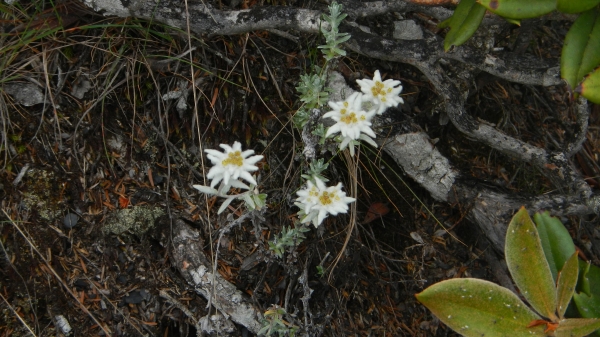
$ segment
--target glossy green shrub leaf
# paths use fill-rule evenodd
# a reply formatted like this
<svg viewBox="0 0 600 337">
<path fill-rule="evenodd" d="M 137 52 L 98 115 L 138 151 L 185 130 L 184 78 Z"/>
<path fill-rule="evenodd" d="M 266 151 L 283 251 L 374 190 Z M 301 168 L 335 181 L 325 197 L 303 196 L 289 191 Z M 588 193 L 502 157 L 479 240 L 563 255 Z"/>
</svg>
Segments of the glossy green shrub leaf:
<svg viewBox="0 0 600 337">
<path fill-rule="evenodd" d="M 557 317 L 555 313 L 557 307 L 556 290 L 550 269 L 545 257 L 541 242 L 536 227 L 529 216 L 525 208 L 523 206 L 512 219 L 508 227 L 507 232 L 505 246 L 505 256 L 507 265 L 512 277 L 522 294 L 536 311 L 543 316 L 555 321 Z"/>
<path fill-rule="evenodd" d="M 557 286 L 557 309 L 559 317 L 562 319 L 574 294 L 577 282 L 579 269 L 578 264 L 578 255 L 575 251 L 572 256 L 565 262 L 561 271 L 558 277 Z"/>
<path fill-rule="evenodd" d="M 600 299 L 600 268 L 594 265 L 589 262 L 585 262 L 580 260 L 580 273 L 577 291 L 582 292 L 590 296 L 594 296 Z"/>
<path fill-rule="evenodd" d="M 558 271 L 562 269 L 565 262 L 572 256 L 575 251 L 575 247 L 570 234 L 558 218 L 553 217 L 552 218 L 548 212 L 534 214 L 534 220 L 536 224 L 546 259 L 549 265 L 554 280 L 557 280 Z"/>
<path fill-rule="evenodd" d="M 579 93 L 593 103 L 600 104 L 600 68 L 598 68 L 587 77 L 585 79 L 577 89 Z"/>
<path fill-rule="evenodd" d="M 583 293 L 577 293 L 572 296 L 578 310 L 582 317 L 587 318 L 596 318 L 600 317 L 600 298 L 593 296 L 589 296 Z"/>
<path fill-rule="evenodd" d="M 514 24 L 518 26 L 522 25 L 521 24 L 521 20 L 520 19 L 516 19 L 504 17 L 504 20 L 508 22 L 509 23 Z"/>
<path fill-rule="evenodd" d="M 600 11 L 596 8 L 580 15 L 568 32 L 566 36 L 561 55 L 561 77 L 567 81 L 571 88 L 576 88 L 579 82 L 596 67 L 600 64 Z M 586 91 L 587 96 L 596 91 L 596 97 L 600 97 L 600 90 L 598 82 L 600 79 L 592 79 L 586 85 L 587 89 L 581 92 Z M 595 76 L 600 78 L 600 75 Z"/>
<path fill-rule="evenodd" d="M 483 336 L 490 337 L 511 336 L 515 337 L 537 335 L 543 335 L 544 326 L 538 326 L 527 329 L 527 325 L 534 320 L 541 318 L 531 310 L 513 293 L 507 289 L 488 281 L 477 279 L 465 278 L 463 279 L 452 279 L 440 282 L 433 285 L 416 295 L 417 300 L 423 304 L 444 323 L 457 332 L 465 336 Z"/>
<path fill-rule="evenodd" d="M 556 7 L 556 0 L 480 0 L 479 3 L 495 14 L 514 19 L 524 19 L 537 17 L 552 12 Z"/>
<path fill-rule="evenodd" d="M 450 19 L 443 22 L 440 25 L 451 27 L 444 40 L 444 50 L 447 51 L 453 46 L 460 46 L 470 38 L 475 32 L 479 26 L 484 16 L 486 9 L 475 1 L 477 0 L 461 0 Z"/>
<path fill-rule="evenodd" d="M 588 10 L 594 7 L 600 3 L 600 0 L 557 0 L 557 10 L 564 13 L 580 13 Z"/>
<path fill-rule="evenodd" d="M 575 318 L 571 319 L 565 319 L 560 321 L 558 327 L 555 332 L 555 337 L 581 337 L 586 336 L 595 331 L 600 329 L 600 319 L 592 318 Z"/>
</svg>

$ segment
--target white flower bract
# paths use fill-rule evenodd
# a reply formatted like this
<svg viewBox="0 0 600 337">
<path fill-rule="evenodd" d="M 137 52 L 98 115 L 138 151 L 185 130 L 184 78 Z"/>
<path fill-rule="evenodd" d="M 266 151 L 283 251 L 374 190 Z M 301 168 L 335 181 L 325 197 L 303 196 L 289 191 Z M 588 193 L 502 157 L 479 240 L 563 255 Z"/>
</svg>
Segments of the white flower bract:
<svg viewBox="0 0 600 337">
<path fill-rule="evenodd" d="M 361 90 L 364 94 L 364 100 L 369 100 L 378 107 L 377 110 L 377 114 L 382 114 L 388 107 L 396 106 L 401 103 L 404 103 L 403 99 L 399 96 L 403 88 L 400 81 L 390 79 L 382 81 L 379 70 L 376 70 L 372 80 L 368 79 L 357 80 L 356 82 L 360 85 Z"/>
<path fill-rule="evenodd" d="M 301 220 L 302 223 L 312 222 L 315 227 L 318 227 L 329 214 L 336 215 L 342 213 L 347 213 L 348 209 L 348 204 L 355 201 L 355 199 L 347 196 L 342 190 L 341 182 L 334 186 L 327 187 L 323 181 L 314 176 L 315 184 L 308 180 L 306 188 L 297 192 L 298 197 L 295 203 L 302 211 L 306 215 Z"/>
<path fill-rule="evenodd" d="M 250 156 L 254 154 L 254 150 L 241 151 L 241 144 L 237 141 L 231 146 L 224 144 L 220 144 L 220 147 L 224 149 L 224 153 L 213 149 L 206 149 L 207 158 L 212 162 L 213 166 L 209 171 L 206 177 L 211 180 L 210 188 L 214 188 L 218 183 L 222 181 L 219 192 L 223 194 L 227 192 L 230 187 L 249 189 L 251 188 L 239 180 L 240 178 L 254 185 L 257 185 L 256 179 L 249 173 L 258 170 L 258 167 L 254 165 L 264 157 L 261 155 Z"/>
<path fill-rule="evenodd" d="M 373 140 L 376 136 L 371 127 L 371 120 L 376 113 L 376 110 L 366 111 L 362 109 L 362 94 L 355 92 L 344 101 L 338 102 L 328 102 L 329 106 L 334 110 L 330 111 L 323 115 L 324 118 L 330 118 L 337 122 L 327 130 L 326 137 L 339 132 L 343 135 L 339 148 L 343 150 L 346 146 L 350 145 L 350 151 L 353 156 L 354 152 L 354 142 L 360 139 L 364 140 L 376 148 L 378 146 Z"/>
</svg>

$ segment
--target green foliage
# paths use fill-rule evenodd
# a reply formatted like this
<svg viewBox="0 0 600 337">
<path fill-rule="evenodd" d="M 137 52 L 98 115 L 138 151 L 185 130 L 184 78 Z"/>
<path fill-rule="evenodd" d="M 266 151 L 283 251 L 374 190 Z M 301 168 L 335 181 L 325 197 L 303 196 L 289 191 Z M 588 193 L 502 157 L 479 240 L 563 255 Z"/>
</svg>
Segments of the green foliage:
<svg viewBox="0 0 600 337">
<path fill-rule="evenodd" d="M 322 145 L 324 144 L 327 138 L 326 135 L 327 130 L 323 124 L 321 123 L 322 124 L 318 124 L 312 132 L 313 135 L 320 137 L 320 139 L 319 144 Z"/>
<path fill-rule="evenodd" d="M 343 6 L 334 1 L 329 7 L 330 15 L 323 14 L 324 25 L 321 28 L 321 32 L 325 38 L 327 44 L 318 46 L 321 50 L 325 59 L 325 63 L 323 67 L 315 66 L 310 74 L 301 75 L 299 84 L 296 88 L 300 94 L 300 101 L 304 103 L 298 110 L 292 119 L 297 128 L 302 129 L 309 119 L 312 109 L 320 108 L 329 100 L 329 88 L 325 87 L 327 76 L 327 69 L 329 62 L 341 56 L 345 56 L 346 52 L 339 46 L 350 38 L 349 34 L 339 32 L 339 25 L 346 16 L 342 11 Z"/>
<path fill-rule="evenodd" d="M 317 265 L 319 266 L 316 266 L 317 271 L 317 275 L 320 277 L 323 277 L 325 270 L 323 266 L 321 265 Z"/>
<path fill-rule="evenodd" d="M 557 284 L 557 309 L 559 317 L 563 319 L 570 301 L 574 294 L 578 277 L 578 255 L 575 251 L 572 256 L 564 263 L 562 270 L 558 277 Z"/>
<path fill-rule="evenodd" d="M 561 75 L 572 88 L 576 88 L 578 83 L 600 63 L 600 12 L 597 8 L 588 11 L 580 15 L 576 21 L 575 21 L 566 35 L 561 57 Z"/>
<path fill-rule="evenodd" d="M 324 90 L 325 79 L 317 74 L 305 74 L 300 76 L 300 83 L 296 88 L 300 94 L 300 100 L 305 103 L 306 109 L 317 108 L 321 106 L 328 101 L 328 92 Z"/>
<path fill-rule="evenodd" d="M 503 17 L 506 17 L 514 19 L 522 19 L 533 18 L 550 13 L 556 8 L 556 0 L 529 0 L 525 1 L 521 0 L 481 0 L 478 2 L 492 12 Z"/>
<path fill-rule="evenodd" d="M 287 248 L 294 247 L 302 242 L 305 238 L 304 233 L 309 231 L 310 229 L 298 223 L 297 223 L 295 228 L 291 228 L 284 226 L 281 232 L 278 237 L 276 236 L 273 240 L 268 242 L 269 248 L 277 257 L 281 258 L 285 252 Z"/>
<path fill-rule="evenodd" d="M 583 12 L 588 10 L 594 7 L 599 4 L 600 4 L 600 0 L 557 0 L 557 10 L 564 13 L 570 13 L 570 14 Z"/>
<path fill-rule="evenodd" d="M 260 336 L 266 336 L 268 337 L 276 334 L 279 336 L 286 336 L 294 337 L 298 328 L 283 320 L 284 315 L 286 315 L 286 310 L 276 305 L 272 305 L 264 314 L 264 319 L 262 323 L 262 327 L 257 334 Z"/>
<path fill-rule="evenodd" d="M 555 311 L 557 306 L 556 293 L 554 282 L 548 263 L 547 263 L 541 241 L 535 226 L 533 222 L 526 211 L 523 207 L 513 218 L 508 226 L 505 244 L 505 257 L 508 268 L 512 277 L 523 295 L 534 309 L 543 316 L 556 321 Z"/>
<path fill-rule="evenodd" d="M 315 178 L 319 178 L 322 182 L 326 182 L 330 181 L 321 174 L 328 168 L 329 164 L 325 162 L 323 158 L 319 158 L 318 160 L 315 160 L 310 163 L 309 168 L 307 173 L 301 175 L 305 180 L 309 180 L 316 184 Z"/>
<path fill-rule="evenodd" d="M 511 23 L 519 24 L 521 19 L 534 18 L 547 14 L 555 10 L 572 14 L 581 13 L 565 37 L 561 58 L 561 75 L 576 94 L 578 93 L 592 102 L 600 104 L 600 41 L 600 0 L 461 0 L 452 17 L 441 23 L 440 27 L 451 27 L 444 40 L 444 48 L 447 52 L 452 46 L 459 46 L 465 42 L 474 34 L 481 22 L 486 9 L 504 18 Z"/>
<path fill-rule="evenodd" d="M 339 47 L 343 43 L 347 41 L 351 36 L 346 33 L 339 33 L 339 25 L 347 15 L 341 13 L 343 6 L 334 1 L 329 7 L 330 15 L 323 14 L 323 20 L 329 23 L 329 31 L 325 25 L 321 27 L 321 32 L 326 40 L 326 44 L 317 47 L 321 49 L 327 62 L 339 56 L 345 56 L 346 52 Z"/>
<path fill-rule="evenodd" d="M 568 231 L 558 219 L 550 216 L 549 212 L 546 212 L 534 214 L 534 218 L 541 241 L 545 256 L 553 276 L 553 280 L 557 280 L 558 272 L 575 251 L 575 247 Z"/>
<path fill-rule="evenodd" d="M 474 0 L 462 0 L 457 7 L 452 17 L 451 17 L 440 24 L 440 28 L 450 27 L 450 30 L 446 36 L 444 43 L 444 50 L 447 51 L 454 45 L 460 45 L 467 41 L 475 32 L 483 19 L 486 9 Z"/>
<path fill-rule="evenodd" d="M 416 296 L 418 300 L 434 313 L 438 318 L 452 329 L 465 336 L 529 336 L 534 333 L 543 336 L 543 326 L 526 328 L 531 321 L 541 318 L 531 310 L 511 291 L 488 281 L 469 278 L 463 279 L 452 279 L 440 282 L 428 288 Z"/>
<path fill-rule="evenodd" d="M 576 91 L 589 100 L 595 103 L 600 104 L 600 68 L 597 68 L 595 71 L 588 75 L 578 88 L 577 87 Z"/>
<path fill-rule="evenodd" d="M 571 237 L 560 221 L 544 213 L 535 215 L 536 227 L 525 209 L 521 208 L 509 224 L 506 236 L 505 251 L 507 265 L 515 283 L 522 295 L 535 311 L 527 307 L 517 296 L 507 289 L 486 281 L 471 278 L 446 280 L 433 285 L 417 295 L 417 299 L 427 307 L 443 322 L 456 331 L 466 336 L 515 336 L 546 335 L 554 331 L 554 336 L 585 336 L 600 329 L 600 294 L 591 294 L 590 289 L 600 293 L 600 269 L 578 260 Z M 565 313 L 572 297 L 583 318 L 564 318 Z M 556 283 L 550 266 L 552 262 L 559 271 Z M 575 289 L 587 289 L 588 292 L 577 293 Z"/>
</svg>

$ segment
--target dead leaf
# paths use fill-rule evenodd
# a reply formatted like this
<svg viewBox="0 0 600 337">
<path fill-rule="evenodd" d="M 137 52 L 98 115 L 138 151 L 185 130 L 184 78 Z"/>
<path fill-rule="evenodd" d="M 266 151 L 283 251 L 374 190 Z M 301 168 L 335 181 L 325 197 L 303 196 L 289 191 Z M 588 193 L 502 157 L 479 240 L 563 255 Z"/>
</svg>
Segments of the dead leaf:
<svg viewBox="0 0 600 337">
<path fill-rule="evenodd" d="M 389 213 L 389 209 L 386 204 L 380 202 L 376 202 L 372 204 L 371 205 L 362 223 L 363 224 L 367 224 Z"/>
</svg>

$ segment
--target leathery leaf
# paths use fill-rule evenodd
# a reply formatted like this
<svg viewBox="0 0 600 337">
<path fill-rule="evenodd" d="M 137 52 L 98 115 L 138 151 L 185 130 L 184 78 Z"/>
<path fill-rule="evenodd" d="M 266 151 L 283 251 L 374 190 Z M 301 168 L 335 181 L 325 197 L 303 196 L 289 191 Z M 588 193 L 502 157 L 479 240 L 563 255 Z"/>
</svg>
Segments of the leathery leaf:
<svg viewBox="0 0 600 337">
<path fill-rule="evenodd" d="M 573 24 L 565 37 L 565 41 L 561 53 L 561 75 L 573 89 L 576 88 L 580 81 L 596 67 L 600 64 L 600 11 L 596 8 L 581 14 Z M 593 87 L 588 84 L 588 88 L 586 94 L 594 91 Z M 596 95 L 600 96 L 596 87 Z"/>
<path fill-rule="evenodd" d="M 538 17 L 553 11 L 556 7 L 556 0 L 529 0 L 525 1 L 521 0 L 480 0 L 479 3 L 495 14 L 514 19 L 524 19 Z"/>
<path fill-rule="evenodd" d="M 557 0 L 557 10 L 564 13 L 578 13 L 583 12 L 592 8 L 600 3 L 600 0 Z"/>
<path fill-rule="evenodd" d="M 479 26 L 484 16 L 486 9 L 475 1 L 477 0 L 461 0 L 459 4 L 455 10 L 453 15 L 448 22 L 444 22 L 444 26 L 449 26 L 450 30 L 446 36 L 444 42 L 444 50 L 447 51 L 453 46 L 460 46 L 470 38 L 475 32 Z"/>
<path fill-rule="evenodd" d="M 559 322 L 559 325 L 555 332 L 555 337 L 581 337 L 586 336 L 595 331 L 600 329 L 600 319 L 594 318 L 575 318 L 571 319 L 564 319 Z"/>
<path fill-rule="evenodd" d="M 560 272 L 557 283 L 557 308 L 558 314 L 561 319 L 564 318 L 564 314 L 574 294 L 577 282 L 579 269 L 578 265 L 579 263 L 578 258 L 578 254 L 575 252 L 564 264 Z"/>
<path fill-rule="evenodd" d="M 593 72 L 588 76 L 585 79 L 577 89 L 576 91 L 593 103 L 600 104 L 600 67 Z"/>
<path fill-rule="evenodd" d="M 562 269 L 565 262 L 572 256 L 575 251 L 575 247 L 572 239 L 569 233 L 562 223 L 558 218 L 550 216 L 549 212 L 544 212 L 534 214 L 534 220 L 537 225 L 537 228 L 545 255 L 549 265 L 554 280 L 557 280 L 558 272 Z"/>
<path fill-rule="evenodd" d="M 512 219 L 508 227 L 505 245 L 505 256 L 507 265 L 512 277 L 522 294 L 536 311 L 543 316 L 548 318 L 554 322 L 558 319 L 555 313 L 557 306 L 556 290 L 551 272 L 543 250 L 537 230 L 535 226 L 524 207 L 522 207 Z"/>
<path fill-rule="evenodd" d="M 462 279 L 452 279 L 440 282 L 433 285 L 416 295 L 417 300 L 427 307 L 444 323 L 457 332 L 465 336 L 483 336 L 490 337 L 511 336 L 515 337 L 537 335 L 543 336 L 544 326 L 527 328 L 528 323 L 541 318 L 531 310 L 511 291 L 488 281 L 470 278 Z"/>
</svg>

